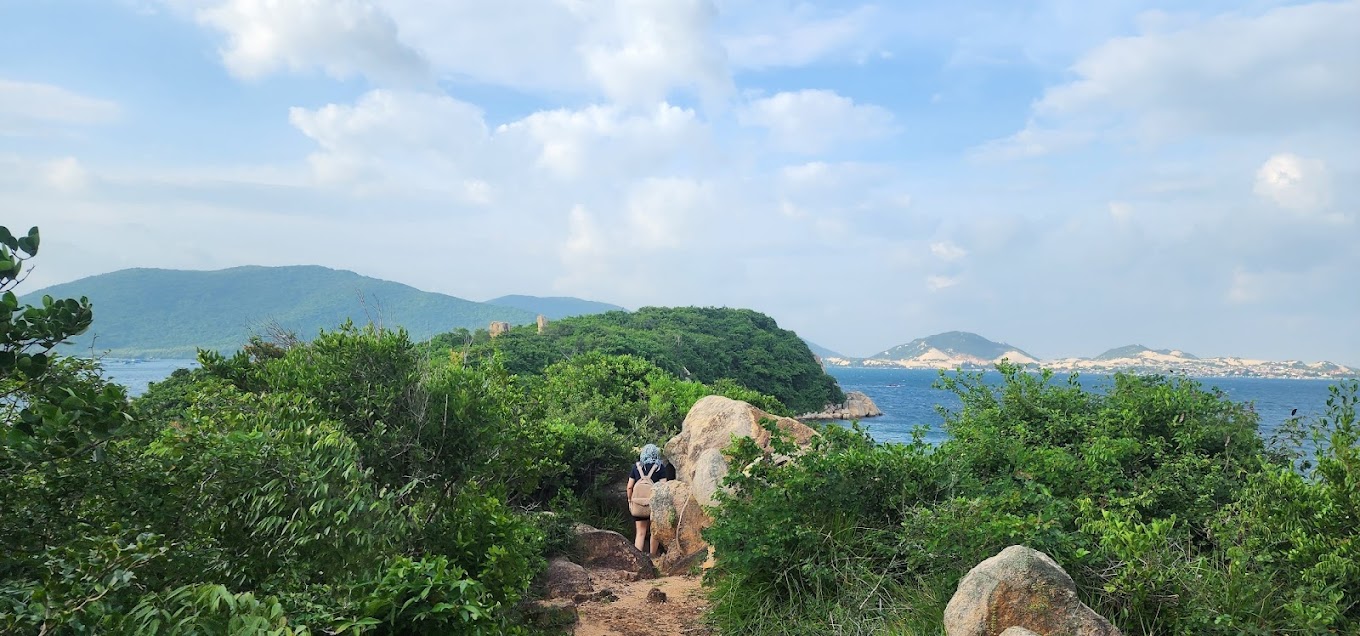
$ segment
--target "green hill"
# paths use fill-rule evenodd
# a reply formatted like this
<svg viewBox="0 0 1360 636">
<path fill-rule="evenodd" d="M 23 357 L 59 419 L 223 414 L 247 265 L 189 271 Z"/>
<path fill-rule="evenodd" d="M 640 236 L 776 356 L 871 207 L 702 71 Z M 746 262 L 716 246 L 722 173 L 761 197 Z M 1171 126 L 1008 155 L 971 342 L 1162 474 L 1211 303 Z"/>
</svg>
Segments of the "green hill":
<svg viewBox="0 0 1360 636">
<path fill-rule="evenodd" d="M 1175 355 L 1179 357 L 1190 359 L 1198 359 L 1197 357 L 1183 352 L 1177 352 L 1167 349 L 1153 349 L 1140 345 L 1129 345 L 1108 350 L 1094 358 L 1094 360 L 1112 360 L 1126 358 L 1134 358 L 1145 352 L 1150 352 L 1165 355 Z"/>
<path fill-rule="evenodd" d="M 627 311 L 624 307 L 611 304 L 570 297 L 542 297 L 522 295 L 508 295 L 485 301 L 486 304 L 516 308 L 538 315 L 542 315 L 551 320 L 577 316 L 605 313 L 611 311 Z"/>
<path fill-rule="evenodd" d="M 974 333 L 957 331 L 952 331 L 913 340 L 908 343 L 897 346 L 872 356 L 873 359 L 897 360 L 908 360 L 930 355 L 936 351 L 956 357 L 968 357 L 983 360 L 992 360 L 1014 351 L 1034 359 L 1035 357 L 1009 344 L 995 342 Z"/>
<path fill-rule="evenodd" d="M 334 329 L 349 318 L 360 324 L 372 321 L 388 327 L 405 327 L 415 340 L 459 328 L 484 328 L 493 320 L 522 324 L 534 322 L 536 315 L 525 310 L 474 302 L 344 271 L 315 266 L 264 267 L 250 266 L 214 271 L 130 269 L 89 277 L 25 294 L 23 302 L 36 305 L 44 294 L 59 298 L 89 296 L 96 316 L 92 328 L 63 348 L 69 353 L 95 350 L 117 357 L 192 357 L 198 347 L 230 352 L 244 344 L 250 335 L 273 323 L 308 339 L 323 329 Z"/>
<path fill-rule="evenodd" d="M 805 343 L 792 331 L 781 329 L 772 318 L 752 310 L 719 308 L 646 308 L 633 312 L 619 311 L 552 321 L 542 335 L 532 326 L 517 327 L 491 340 L 484 331 L 450 333 L 435 337 L 427 344 L 434 349 L 461 349 L 472 338 L 472 355 L 487 355 L 493 350 L 499 351 L 508 370 L 517 374 L 537 374 L 551 364 L 587 352 L 637 355 L 678 376 L 709 384 L 726 379 L 778 399 L 793 412 L 818 411 L 828 404 L 844 402 L 844 396 L 835 379 L 825 373 Z"/>
</svg>

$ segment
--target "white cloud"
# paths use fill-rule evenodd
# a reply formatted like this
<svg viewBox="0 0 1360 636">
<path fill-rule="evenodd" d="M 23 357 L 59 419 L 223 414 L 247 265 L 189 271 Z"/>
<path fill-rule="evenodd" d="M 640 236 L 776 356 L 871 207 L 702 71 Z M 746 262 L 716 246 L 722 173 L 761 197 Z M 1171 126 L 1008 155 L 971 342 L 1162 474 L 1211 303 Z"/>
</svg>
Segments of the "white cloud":
<svg viewBox="0 0 1360 636">
<path fill-rule="evenodd" d="M 1033 118 L 1027 127 L 992 150 L 1007 150 L 1012 157 L 1034 156 L 1060 150 L 1084 139 L 1133 139 L 1162 143 L 1193 134 L 1263 134 L 1332 127 L 1355 129 L 1360 122 L 1354 115 L 1360 108 L 1360 34 L 1360 0 L 1321 2 L 1273 9 L 1257 15 L 1225 14 L 1131 37 L 1116 37 L 1085 53 L 1070 69 L 1077 79 L 1048 89 L 1033 106 Z"/>
<path fill-rule="evenodd" d="M 50 187 L 63 192 L 73 192 L 82 190 L 88 185 L 89 175 L 79 160 L 73 157 L 66 157 L 46 163 L 42 168 L 44 182 Z"/>
<path fill-rule="evenodd" d="M 1128 224 L 1131 220 L 1133 216 L 1133 206 L 1126 202 L 1118 201 L 1113 201 L 1108 204 L 1108 211 L 1110 216 L 1114 221 L 1122 226 Z"/>
<path fill-rule="evenodd" d="M 38 83 L 10 81 L 0 78 L 0 135 L 15 134 L 29 134 L 46 129 L 53 125 L 84 125 L 108 123 L 118 118 L 120 111 L 118 104 L 110 101 L 85 96 L 54 85 Z"/>
<path fill-rule="evenodd" d="M 883 138 L 898 132 L 892 113 L 881 107 L 869 104 L 857 104 L 852 100 L 833 91 L 807 89 L 793 92 L 781 92 L 770 97 L 754 100 L 738 113 L 738 120 L 744 125 L 768 128 L 773 144 L 783 149 L 800 153 L 815 154 L 835 147 L 839 144 Z"/>
<path fill-rule="evenodd" d="M 935 292 L 950 288 L 958 285 L 959 279 L 955 277 L 936 275 L 931 275 L 926 277 L 926 281 L 927 287 L 931 292 Z"/>
<path fill-rule="evenodd" d="M 701 148 L 706 136 L 705 127 L 693 110 L 660 103 L 648 112 L 630 112 L 616 106 L 590 106 L 579 110 L 561 109 L 534 113 L 518 121 L 498 127 L 497 134 L 510 137 L 523 136 L 535 147 L 538 165 L 558 178 L 575 179 L 589 173 L 597 177 L 625 173 L 646 173 L 659 168 L 692 150 Z"/>
<path fill-rule="evenodd" d="M 464 182 L 465 197 L 468 202 L 474 203 L 480 205 L 488 205 L 492 203 L 494 190 L 488 182 L 480 179 L 471 179 Z"/>
<path fill-rule="evenodd" d="M 306 71 L 317 67 L 335 78 L 344 79 L 359 75 L 381 80 L 408 82 L 421 79 L 426 74 L 426 63 L 419 54 L 401 41 L 397 25 L 378 3 L 367 0 L 230 0 L 200 10 L 197 15 L 200 21 L 221 31 L 228 37 L 221 53 L 224 64 L 237 77 L 252 79 L 280 71 Z"/>
<path fill-rule="evenodd" d="M 580 203 L 571 208 L 568 219 L 568 232 L 561 251 L 563 261 L 568 267 L 578 271 L 580 275 L 589 276 L 600 273 L 600 257 L 606 252 L 600 230 L 591 213 Z"/>
<path fill-rule="evenodd" d="M 592 85 L 578 49 L 585 41 L 585 24 L 569 2 L 534 0 L 444 0 L 432 3 L 427 0 L 385 0 L 383 6 L 399 26 L 402 39 L 418 50 L 440 76 L 532 91 L 585 91 Z"/>
<path fill-rule="evenodd" d="M 1325 207 L 1331 200 L 1330 181 L 1325 163 L 1318 159 L 1306 159 L 1292 153 L 1280 153 L 1270 157 L 1256 172 L 1254 191 L 1257 195 L 1272 201 L 1280 207 L 1299 212 L 1313 212 Z"/>
<path fill-rule="evenodd" d="M 678 88 L 694 89 L 707 100 L 716 101 L 726 96 L 732 86 L 724 50 L 712 33 L 717 12 L 708 0 L 671 0 L 664 2 L 649 0 L 614 0 L 606 3 L 569 3 L 587 24 L 604 26 L 593 30 L 592 36 L 581 48 L 586 67 L 598 85 L 610 99 L 624 104 L 647 105 L 666 100 L 671 91 Z"/>
<path fill-rule="evenodd" d="M 697 283 L 696 275 L 719 265 L 702 257 L 737 237 L 708 231 L 719 221 L 718 196 L 713 185 L 704 181 L 685 178 L 647 178 L 631 183 L 621 198 L 606 197 L 594 206 L 575 205 L 569 213 L 567 235 L 560 248 L 562 267 L 556 273 L 556 287 L 584 291 L 596 295 L 610 291 L 627 296 L 624 301 L 639 305 L 657 301 L 660 286 L 686 287 Z"/>
<path fill-rule="evenodd" d="M 712 189 L 708 184 L 691 179 L 668 178 L 664 179 L 648 179 L 639 183 L 629 195 L 627 206 L 631 242 L 643 249 L 677 249 L 693 243 L 697 238 L 695 228 L 704 215 L 716 207 Z"/>
<path fill-rule="evenodd" d="M 1233 304 L 1251 304 L 1264 302 L 1270 300 L 1288 288 L 1290 281 L 1288 275 L 1272 272 L 1254 272 L 1238 266 L 1233 271 L 1229 287 L 1226 294 L 1226 300 Z"/>
<path fill-rule="evenodd" d="M 957 261 L 967 256 L 969 252 L 948 240 L 930 243 L 930 251 L 936 257 L 944 261 Z"/>
<path fill-rule="evenodd" d="M 537 91 L 574 91 L 624 105 L 646 107 L 681 93 L 696 95 L 708 106 L 717 107 L 733 93 L 732 69 L 801 66 L 829 58 L 860 59 L 886 56 L 879 43 L 886 37 L 875 21 L 877 7 L 819 8 L 805 2 L 748 2 L 744 0 L 553 0 L 447 0 L 436 3 L 419 0 L 159 0 L 225 34 L 222 60 L 237 77 L 252 78 L 276 72 L 318 69 L 341 79 L 359 74 L 381 83 L 403 82 L 434 76 Z"/>
<path fill-rule="evenodd" d="M 1089 142 L 1096 137 L 1092 132 L 1081 130 L 1070 130 L 1046 128 L 1031 119 L 1025 128 L 1008 137 L 987 142 L 970 153 L 971 158 L 982 161 L 993 160 L 1014 160 L 1042 156 L 1078 147 Z"/>
<path fill-rule="evenodd" d="M 834 56 L 863 56 L 866 50 L 877 50 L 877 38 L 871 36 L 875 19 L 882 14 L 874 5 L 863 5 L 827 16 L 806 2 L 786 6 L 767 0 L 762 0 L 750 7 L 741 7 L 749 12 L 739 29 L 721 38 L 734 66 L 751 69 L 802 66 Z M 734 7 L 722 7 L 727 13 Z"/>
<path fill-rule="evenodd" d="M 315 176 L 323 183 L 361 185 L 391 179 L 404 183 L 431 186 L 463 181 L 482 157 L 491 138 L 479 107 L 443 95 L 378 89 L 366 93 L 353 105 L 331 104 L 315 110 L 291 108 L 289 119 L 294 126 L 317 143 L 320 149 L 309 157 Z"/>
</svg>

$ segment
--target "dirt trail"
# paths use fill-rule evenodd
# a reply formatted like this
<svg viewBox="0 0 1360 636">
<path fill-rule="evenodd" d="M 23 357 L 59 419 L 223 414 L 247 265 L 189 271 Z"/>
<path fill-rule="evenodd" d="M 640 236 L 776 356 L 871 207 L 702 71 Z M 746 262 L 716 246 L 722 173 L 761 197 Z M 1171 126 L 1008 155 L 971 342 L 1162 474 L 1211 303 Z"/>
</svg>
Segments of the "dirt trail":
<svg viewBox="0 0 1360 636">
<path fill-rule="evenodd" d="M 714 633 L 703 624 L 702 617 L 708 606 L 697 576 L 676 576 L 629 582 L 627 573 L 594 569 L 590 573 L 596 590 L 611 589 L 618 598 L 613 601 L 588 601 L 578 605 L 579 619 L 573 633 L 577 636 L 650 636 L 656 634 L 670 634 L 686 636 L 709 636 Z M 666 602 L 648 601 L 649 592 L 655 587 L 666 595 Z"/>
</svg>

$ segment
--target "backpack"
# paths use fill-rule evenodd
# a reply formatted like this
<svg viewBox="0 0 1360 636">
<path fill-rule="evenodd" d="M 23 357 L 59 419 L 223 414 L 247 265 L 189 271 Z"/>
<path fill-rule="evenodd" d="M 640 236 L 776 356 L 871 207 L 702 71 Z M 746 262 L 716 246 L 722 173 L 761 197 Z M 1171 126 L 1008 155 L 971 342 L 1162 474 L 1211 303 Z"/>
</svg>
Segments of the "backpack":
<svg viewBox="0 0 1360 636">
<path fill-rule="evenodd" d="M 653 492 L 653 483 L 650 478 L 661 468 L 661 464 L 654 464 L 648 472 L 644 473 L 640 462 L 636 464 L 639 474 L 643 476 L 635 482 L 629 504 L 630 513 L 635 517 L 650 517 L 650 503 Z"/>
</svg>

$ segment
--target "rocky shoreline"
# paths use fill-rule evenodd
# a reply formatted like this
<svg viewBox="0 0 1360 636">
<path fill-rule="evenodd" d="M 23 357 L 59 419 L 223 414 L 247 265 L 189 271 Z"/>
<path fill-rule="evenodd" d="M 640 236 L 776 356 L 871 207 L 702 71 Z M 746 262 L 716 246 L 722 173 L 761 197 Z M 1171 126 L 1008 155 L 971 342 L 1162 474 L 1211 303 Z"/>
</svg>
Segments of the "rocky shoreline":
<svg viewBox="0 0 1360 636">
<path fill-rule="evenodd" d="M 819 412 L 800 415 L 795 419 L 820 421 L 831 420 L 855 420 L 883 416 L 882 412 L 866 394 L 858 391 L 847 392 L 845 403 L 830 405 Z"/>
</svg>

